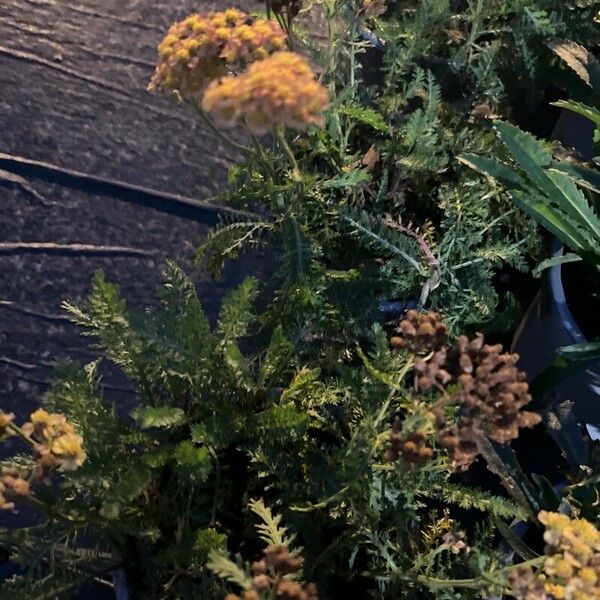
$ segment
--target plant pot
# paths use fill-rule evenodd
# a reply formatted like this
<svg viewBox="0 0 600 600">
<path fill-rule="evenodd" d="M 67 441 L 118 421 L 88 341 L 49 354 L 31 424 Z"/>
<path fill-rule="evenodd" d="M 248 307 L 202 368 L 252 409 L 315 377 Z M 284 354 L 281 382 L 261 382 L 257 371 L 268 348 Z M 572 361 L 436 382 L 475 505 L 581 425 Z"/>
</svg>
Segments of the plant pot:
<svg viewBox="0 0 600 600">
<path fill-rule="evenodd" d="M 519 367 L 525 371 L 531 381 L 554 363 L 559 348 L 585 342 L 586 338 L 567 305 L 562 274 L 562 266 L 558 265 L 548 270 L 542 288 L 530 306 L 514 337 L 512 350 L 520 355 Z M 547 392 L 562 400 L 574 401 L 574 414 L 579 423 L 600 427 L 600 361 L 584 365 L 550 388 Z M 553 256 L 563 254 L 562 245 L 556 240 L 553 249 Z"/>
<path fill-rule="evenodd" d="M 526 313 L 514 336 L 512 350 L 520 355 L 520 368 L 527 372 L 530 382 L 555 362 L 559 348 L 585 342 L 586 338 L 568 307 L 563 282 L 563 267 L 559 265 L 548 269 L 542 287 Z M 574 404 L 574 414 L 579 423 L 600 426 L 600 361 L 582 367 L 549 389 L 548 393 L 552 394 L 561 400 L 571 400 Z M 589 119 L 563 109 L 551 137 L 561 142 L 564 147 L 576 149 L 584 160 L 590 160 L 592 156 L 592 146 L 595 126 Z M 552 249 L 553 256 L 559 256 L 564 252 L 560 241 L 555 240 Z"/>
</svg>

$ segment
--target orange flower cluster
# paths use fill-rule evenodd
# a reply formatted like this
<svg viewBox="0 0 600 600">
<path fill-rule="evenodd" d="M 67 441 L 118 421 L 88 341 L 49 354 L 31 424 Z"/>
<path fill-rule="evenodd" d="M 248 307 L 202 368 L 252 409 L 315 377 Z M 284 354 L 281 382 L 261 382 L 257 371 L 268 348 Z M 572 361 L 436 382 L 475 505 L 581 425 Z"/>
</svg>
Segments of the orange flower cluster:
<svg viewBox="0 0 600 600">
<path fill-rule="evenodd" d="M 178 92 L 185 98 L 196 98 L 206 87 L 209 82 L 227 73 L 228 69 L 238 69 L 255 60 L 265 58 L 271 53 L 284 48 L 286 41 L 286 34 L 276 22 L 265 19 L 252 19 L 245 13 L 236 9 L 229 9 L 223 12 L 191 15 L 182 21 L 174 24 L 159 46 L 159 62 L 148 87 L 149 90 L 164 89 Z"/>
<path fill-rule="evenodd" d="M 306 60 L 298 54 L 290 52 L 277 52 L 270 57 L 252 64 L 247 71 L 236 77 L 226 77 L 212 83 L 206 91 L 202 104 L 203 109 L 213 117 L 221 126 L 232 126 L 243 119 L 252 131 L 259 134 L 267 132 L 280 124 L 299 130 L 304 130 L 311 124 L 323 124 L 322 113 L 328 106 L 328 93 L 324 86 L 315 80 L 315 74 Z"/>
<path fill-rule="evenodd" d="M 545 553 L 546 557 L 540 572 L 535 572 L 530 568 L 521 568 L 511 575 L 509 581 L 512 595 L 519 600 L 600 600 L 600 533 L 591 523 L 584 519 L 572 519 L 563 514 L 541 511 L 537 517 L 545 527 L 544 539 L 546 543 Z"/>
</svg>

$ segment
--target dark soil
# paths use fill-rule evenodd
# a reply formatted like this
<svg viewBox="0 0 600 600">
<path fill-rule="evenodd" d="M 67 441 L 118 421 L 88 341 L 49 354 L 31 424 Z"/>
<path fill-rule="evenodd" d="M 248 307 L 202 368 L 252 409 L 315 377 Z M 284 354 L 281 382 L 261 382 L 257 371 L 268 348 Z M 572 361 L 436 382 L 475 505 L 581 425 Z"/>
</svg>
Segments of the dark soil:
<svg viewBox="0 0 600 600">
<path fill-rule="evenodd" d="M 265 257 L 247 256 L 230 267 L 219 282 L 212 282 L 192 265 L 195 250 L 220 211 L 164 211 L 165 205 L 144 206 L 144 195 L 117 196 L 107 187 L 81 186 L 71 177 L 40 177 L 40 172 L 15 172 L 5 154 L 42 161 L 58 167 L 202 200 L 219 192 L 225 186 L 227 167 L 235 157 L 187 112 L 165 96 L 148 94 L 145 89 L 153 70 L 156 45 L 172 22 L 194 11 L 223 9 L 230 2 L 145 0 L 13 0 L 0 3 L 0 234 L 0 243 L 27 242 L 125 246 L 151 252 L 151 256 L 98 256 L 24 253 L 0 254 L 0 410 L 16 413 L 19 422 L 38 406 L 58 360 L 67 357 L 83 365 L 98 356 L 77 328 L 68 322 L 60 306 L 65 298 L 78 303 L 87 295 L 93 273 L 103 269 L 109 279 L 118 283 L 131 306 L 140 309 L 155 302 L 155 294 L 166 258 L 174 259 L 194 278 L 208 314 L 214 318 L 222 296 L 248 274 L 264 270 Z M 129 383 L 114 369 L 105 370 L 104 398 L 125 412 L 136 402 Z M 15 525 L 14 515 L 0 510 L 0 526 Z M 0 455 L 13 452 L 12 444 L 2 444 Z M 249 0 L 234 3 L 247 10 L 254 4 Z M 29 515 L 19 514 L 21 524 Z"/>
</svg>

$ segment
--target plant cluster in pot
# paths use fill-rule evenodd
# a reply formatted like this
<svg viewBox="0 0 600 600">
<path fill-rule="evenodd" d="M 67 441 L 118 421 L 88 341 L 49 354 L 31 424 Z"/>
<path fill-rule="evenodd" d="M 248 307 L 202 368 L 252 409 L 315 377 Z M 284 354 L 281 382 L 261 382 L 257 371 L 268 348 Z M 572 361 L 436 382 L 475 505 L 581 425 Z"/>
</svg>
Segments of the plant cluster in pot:
<svg viewBox="0 0 600 600">
<path fill-rule="evenodd" d="M 481 156 L 463 156 L 462 162 L 493 178 L 506 188 L 515 203 L 556 238 L 551 258 L 544 261 L 536 268 L 538 273 L 548 269 L 548 275 L 542 290 L 530 308 L 515 337 L 514 349 L 521 355 L 522 365 L 538 386 L 555 398 L 574 402 L 573 411 L 578 422 L 594 427 L 600 426 L 600 343 L 593 340 L 599 337 L 597 313 L 600 290 L 600 219 L 594 207 L 600 187 L 600 171 L 575 161 L 555 160 L 548 145 L 538 141 L 530 135 L 505 122 L 496 122 L 495 129 L 514 160 L 514 165 Z"/>
</svg>

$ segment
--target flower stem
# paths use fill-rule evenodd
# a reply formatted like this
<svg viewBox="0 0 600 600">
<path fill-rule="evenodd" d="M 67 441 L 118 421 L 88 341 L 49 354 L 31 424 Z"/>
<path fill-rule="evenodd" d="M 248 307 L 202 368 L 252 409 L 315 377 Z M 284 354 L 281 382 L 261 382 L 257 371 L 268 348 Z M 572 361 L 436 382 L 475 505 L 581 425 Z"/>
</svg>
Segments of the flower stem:
<svg viewBox="0 0 600 600">
<path fill-rule="evenodd" d="M 218 128 L 200 107 L 195 104 L 190 104 L 203 123 L 220 139 L 232 148 L 237 151 L 247 155 L 253 154 L 253 152 L 250 148 L 238 143 Z"/>
<path fill-rule="evenodd" d="M 27 443 L 33 447 L 37 446 L 34 440 L 33 440 L 22 431 L 20 427 L 11 422 L 7 423 L 7 428 L 9 429 L 19 437 Z"/>
<path fill-rule="evenodd" d="M 301 182 L 302 178 L 298 164 L 294 155 L 285 137 L 285 133 L 283 127 L 278 127 L 276 130 L 276 135 L 279 142 L 282 148 L 286 154 L 292 168 L 292 176 L 294 180 Z"/>
</svg>

